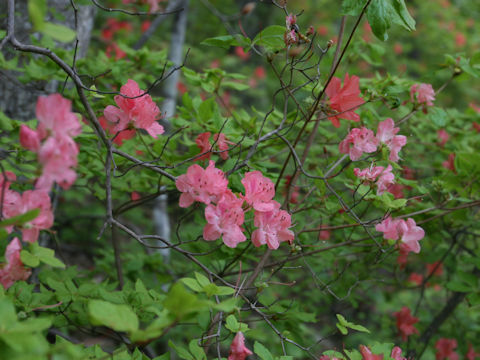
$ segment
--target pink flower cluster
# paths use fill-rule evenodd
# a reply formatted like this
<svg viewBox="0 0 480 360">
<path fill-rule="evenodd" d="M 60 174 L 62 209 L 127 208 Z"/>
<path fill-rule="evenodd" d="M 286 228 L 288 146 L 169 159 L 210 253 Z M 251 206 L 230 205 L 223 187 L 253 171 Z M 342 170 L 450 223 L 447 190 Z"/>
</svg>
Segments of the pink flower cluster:
<svg viewBox="0 0 480 360">
<path fill-rule="evenodd" d="M 384 358 L 382 353 L 381 355 L 373 354 L 372 352 L 368 347 L 364 345 L 360 345 L 360 351 L 362 358 L 362 360 L 383 360 Z M 390 356 L 392 359 L 397 360 L 405 360 L 407 359 L 402 356 L 402 350 L 400 347 L 396 346 L 392 349 Z M 335 357 L 331 357 L 327 355 L 323 355 L 318 359 L 321 360 L 339 360 L 339 359 Z"/>
<path fill-rule="evenodd" d="M 205 169 L 196 164 L 189 167 L 186 174 L 179 176 L 176 181 L 177 189 L 182 192 L 179 201 L 180 207 L 186 208 L 196 201 L 206 204 L 205 215 L 207 223 L 203 231 L 204 240 L 212 241 L 222 237 L 223 241 L 228 247 L 235 248 L 238 244 L 246 240 L 242 227 L 245 212 L 254 209 L 254 225 L 259 228 L 252 233 L 252 241 L 255 246 L 266 244 L 271 249 L 277 249 L 282 241 L 293 242 L 294 234 L 289 228 L 291 227 L 291 218 L 289 213 L 280 209 L 280 204 L 273 200 L 275 193 L 274 185 L 272 181 L 262 175 L 260 171 L 247 172 L 241 181 L 245 189 L 245 194 L 235 195 L 228 187 L 228 181 L 222 171 L 216 168 L 214 161 L 209 161 L 209 165 Z"/>
<path fill-rule="evenodd" d="M 413 326 L 420 320 L 412 315 L 411 316 L 411 312 L 408 307 L 404 306 L 401 310 L 392 314 L 395 315 L 397 328 L 400 334 L 403 341 L 407 341 L 408 336 L 419 333 L 417 329 Z"/>
<path fill-rule="evenodd" d="M 5 253 L 6 264 L 0 267 L 0 285 L 1 283 L 6 290 L 16 282 L 16 281 L 29 279 L 27 278 L 31 275 L 31 270 L 24 267 L 20 259 L 21 245 L 20 241 L 15 237 L 7 246 Z"/>
<path fill-rule="evenodd" d="M 375 182 L 377 186 L 377 195 L 382 195 L 394 182 L 394 175 L 392 172 L 392 166 L 388 165 L 387 169 L 381 166 L 377 166 L 368 168 L 362 170 L 358 168 L 354 168 L 354 174 L 359 178 L 365 183 Z"/>
<path fill-rule="evenodd" d="M 371 153 L 377 151 L 377 146 L 381 143 L 386 145 L 390 151 L 389 160 L 395 162 L 399 160 L 398 154 L 402 147 L 406 144 L 407 140 L 405 136 L 401 135 L 396 135 L 400 129 L 395 127 L 394 121 L 390 118 L 387 119 L 379 123 L 376 136 L 375 137 L 373 131 L 365 127 L 352 129 L 345 139 L 339 144 L 339 151 L 345 154 L 349 154 L 351 160 L 354 161 L 358 160 L 364 153 Z"/>
<path fill-rule="evenodd" d="M 212 145 L 210 141 L 211 132 L 205 132 L 198 135 L 195 142 L 199 148 L 202 155 L 196 158 L 197 162 L 198 161 L 211 158 Z M 217 133 L 219 134 L 214 134 L 213 139 L 214 142 L 220 152 L 220 157 L 224 160 L 228 160 L 228 153 L 229 145 L 234 145 L 234 143 L 227 140 L 226 136 L 222 133 Z"/>
<path fill-rule="evenodd" d="M 36 130 L 31 129 L 25 125 L 21 125 L 20 132 L 20 143 L 24 148 L 33 152 L 37 153 L 38 159 L 43 168 L 42 174 L 36 183 L 35 188 L 49 191 L 55 181 L 63 188 L 67 189 L 72 185 L 76 178 L 76 173 L 72 168 L 77 165 L 78 145 L 74 142 L 73 137 L 81 133 L 81 125 L 77 117 L 71 110 L 71 101 L 64 98 L 59 94 L 53 94 L 45 97 L 39 96 L 36 107 L 36 115 L 39 122 Z"/>
<path fill-rule="evenodd" d="M 229 355 L 228 360 L 245 360 L 246 357 L 253 354 L 252 351 L 247 348 L 244 343 L 245 339 L 245 338 L 242 332 L 238 332 L 234 338 L 230 347 L 230 351 Z"/>
<path fill-rule="evenodd" d="M 431 84 L 422 83 L 420 84 L 415 84 L 411 86 L 410 91 L 411 102 L 422 106 L 425 113 L 427 106 L 434 106 L 433 102 L 435 99 L 435 92 Z"/>
<path fill-rule="evenodd" d="M 131 138 L 136 134 L 135 129 L 142 129 L 146 130 L 148 134 L 155 138 L 164 133 L 164 129 L 157 121 L 160 117 L 160 111 L 157 105 L 153 101 L 150 96 L 140 89 L 137 83 L 133 80 L 129 79 L 126 84 L 121 87 L 120 92 L 122 95 L 115 96 L 114 99 L 118 107 L 111 105 L 107 106 L 104 111 L 104 116 L 99 119 L 101 126 L 112 134 L 115 134 L 114 142 L 118 145 L 122 145 L 123 141 Z"/>
<path fill-rule="evenodd" d="M 408 218 L 406 221 L 402 219 L 393 219 L 389 216 L 380 223 L 376 225 L 375 229 L 380 232 L 383 232 L 384 239 L 396 240 L 400 239 L 400 250 L 405 253 L 412 252 L 419 253 L 421 248 L 419 242 L 425 236 L 425 232 L 421 227 L 417 226 L 415 222 L 412 218 Z"/>
<path fill-rule="evenodd" d="M 0 188 L 2 192 L 2 210 L 1 217 L 7 219 L 24 214 L 29 211 L 36 209 L 40 209 L 39 215 L 34 219 L 22 225 L 21 230 L 23 240 L 27 242 L 33 242 L 37 241 L 40 230 L 50 228 L 53 224 L 53 214 L 51 208 L 50 198 L 47 191 L 43 190 L 27 190 L 22 194 L 10 189 L 11 182 L 16 180 L 15 174 L 7 171 L 4 175 L 0 175 Z M 16 280 L 25 280 L 30 274 L 30 270 L 24 268 L 20 258 L 21 245 L 18 238 L 14 238 L 7 247 L 5 257 L 8 263 L 0 268 L 0 283 L 6 288 L 10 287 Z M 6 229 L 10 234 L 13 230 L 13 226 L 7 226 Z"/>
<path fill-rule="evenodd" d="M 349 77 L 348 72 L 345 76 L 344 80 L 343 89 L 341 86 L 341 79 L 337 77 L 333 77 L 325 90 L 325 92 L 329 99 L 328 103 L 331 110 L 333 110 L 337 115 L 330 116 L 329 119 L 336 128 L 340 127 L 340 119 L 345 119 L 357 122 L 360 120 L 360 116 L 355 112 L 356 108 L 363 104 L 364 100 L 360 97 L 359 82 L 359 77 L 355 76 Z"/>
</svg>

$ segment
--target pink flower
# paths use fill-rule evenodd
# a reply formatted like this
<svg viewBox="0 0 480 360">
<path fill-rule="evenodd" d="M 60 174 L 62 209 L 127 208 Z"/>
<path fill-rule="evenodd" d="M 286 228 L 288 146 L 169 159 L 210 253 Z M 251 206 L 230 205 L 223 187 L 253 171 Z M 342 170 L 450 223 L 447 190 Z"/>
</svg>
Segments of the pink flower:
<svg viewBox="0 0 480 360">
<path fill-rule="evenodd" d="M 430 84 L 422 83 L 420 84 L 415 84 L 411 86 L 410 90 L 410 94 L 412 103 L 417 103 L 424 106 L 424 108 L 427 106 L 433 106 L 433 102 L 435 99 L 435 92 Z"/>
<path fill-rule="evenodd" d="M 260 211 L 256 211 L 254 217 L 254 225 L 259 228 L 252 233 L 251 240 L 256 247 L 266 244 L 271 249 L 277 249 L 281 242 L 287 241 L 292 244 L 294 237 L 294 232 L 288 229 L 291 227 L 291 217 L 289 213 L 284 210 L 279 210 L 280 204 L 275 202 L 275 210 L 264 212 Z"/>
<path fill-rule="evenodd" d="M 362 356 L 362 360 L 383 360 L 383 355 L 380 355 L 372 354 L 371 350 L 367 347 L 363 345 L 360 345 L 360 352 Z"/>
<path fill-rule="evenodd" d="M 397 264 L 401 265 L 400 266 L 400 269 L 404 269 L 408 261 L 408 256 L 409 252 L 407 250 L 407 252 L 401 249 L 403 248 L 399 248 L 399 254 L 397 258 Z"/>
<path fill-rule="evenodd" d="M 118 128 L 117 124 L 111 122 L 106 119 L 105 116 L 101 116 L 98 120 L 103 129 L 107 130 L 109 134 L 115 135 L 113 139 L 113 142 L 119 146 L 121 146 L 122 145 L 124 140 L 128 140 L 134 137 L 136 132 L 133 130 L 127 128 L 124 130 L 118 130 Z"/>
<path fill-rule="evenodd" d="M 225 177 L 225 174 L 219 169 L 215 168 L 215 161 L 209 161 L 209 166 L 205 169 L 196 164 L 192 165 L 187 169 L 187 173 L 179 176 L 176 181 L 177 189 L 182 192 L 179 202 L 180 207 L 188 207 L 195 201 L 203 202 L 208 205 L 212 202 L 217 202 L 227 190 L 228 181 Z"/>
<path fill-rule="evenodd" d="M 400 184 L 392 184 L 388 186 L 387 191 L 394 195 L 395 200 L 396 199 L 400 199 L 404 197 L 404 193 L 403 192 L 404 186 Z"/>
<path fill-rule="evenodd" d="M 359 77 L 355 76 L 349 77 L 348 72 L 345 76 L 343 89 L 341 86 L 341 79 L 337 77 L 333 77 L 326 89 L 325 92 L 329 99 L 329 107 L 336 113 L 329 117 L 329 119 L 335 127 L 339 127 L 340 125 L 339 119 L 345 119 L 355 121 L 360 121 L 360 116 L 354 112 L 358 107 L 364 103 L 364 100 L 360 97 L 359 82 Z"/>
<path fill-rule="evenodd" d="M 249 52 L 245 52 L 243 48 L 240 46 L 236 46 L 234 52 L 235 50 L 235 55 L 237 56 L 244 61 L 248 60 L 250 56 L 250 54 Z"/>
<path fill-rule="evenodd" d="M 362 180 L 366 182 L 374 182 L 380 174 L 384 171 L 384 167 L 380 166 L 376 167 L 371 166 L 362 170 L 358 168 L 354 168 L 354 172 L 355 176 Z"/>
<path fill-rule="evenodd" d="M 406 341 L 408 337 L 412 334 L 417 333 L 418 335 L 418 330 L 414 326 L 419 320 L 419 319 L 411 315 L 411 311 L 408 307 L 404 306 L 401 310 L 393 314 L 396 318 L 396 324 L 403 341 Z"/>
<path fill-rule="evenodd" d="M 399 238 L 399 234 L 398 225 L 403 220 L 393 219 L 390 216 L 386 218 L 380 223 L 375 226 L 376 231 L 383 232 L 384 239 L 396 240 Z"/>
<path fill-rule="evenodd" d="M 71 110 L 71 101 L 62 97 L 60 94 L 54 94 L 47 96 L 40 96 L 37 101 L 36 108 L 36 115 L 39 122 L 37 129 L 38 138 L 41 140 L 45 139 L 48 135 L 56 135 L 74 137 L 81 133 L 81 125 L 76 115 Z"/>
<path fill-rule="evenodd" d="M 287 29 L 291 29 L 292 26 L 296 24 L 297 20 L 297 19 L 296 15 L 292 14 L 288 14 L 290 15 L 286 16 L 286 25 Z"/>
<path fill-rule="evenodd" d="M 339 144 L 339 151 L 345 154 L 349 154 L 351 160 L 354 161 L 358 160 L 364 152 L 369 153 L 375 152 L 377 149 L 378 141 L 375 137 L 372 131 L 364 127 L 360 128 L 356 128 L 352 129 L 345 139 Z"/>
<path fill-rule="evenodd" d="M 448 133 L 443 129 L 441 129 L 437 131 L 437 135 L 439 142 L 439 146 L 444 147 L 444 146 L 449 139 L 450 137 Z"/>
<path fill-rule="evenodd" d="M 466 355 L 465 354 L 465 359 L 468 360 L 474 360 L 478 357 L 480 357 L 480 353 L 476 353 L 471 343 L 468 346 L 468 351 Z"/>
<path fill-rule="evenodd" d="M 401 238 L 400 249 L 405 252 L 410 252 L 419 253 L 421 248 L 419 242 L 424 237 L 425 233 L 421 227 L 417 226 L 414 220 L 410 218 L 406 221 L 402 219 L 393 219 L 388 217 L 375 227 L 377 231 L 382 232 L 385 239 L 398 240 L 399 236 Z"/>
<path fill-rule="evenodd" d="M 242 332 L 238 332 L 234 338 L 231 345 L 228 360 L 245 360 L 247 356 L 254 354 L 244 345 L 245 340 L 244 336 Z"/>
<path fill-rule="evenodd" d="M 41 147 L 38 153 L 38 160 L 43 166 L 43 170 L 42 174 L 35 184 L 36 188 L 48 191 L 52 186 L 55 181 L 64 189 L 69 189 L 76 179 L 76 172 L 71 168 L 77 166 L 77 156 L 79 151 L 77 145 L 72 138 L 65 136 L 58 136 L 56 137 L 49 137 L 45 143 Z"/>
<path fill-rule="evenodd" d="M 195 142 L 199 148 L 202 155 L 196 158 L 196 161 L 202 161 L 200 160 L 210 159 L 211 153 L 211 145 L 209 140 L 212 133 L 208 132 L 203 132 L 205 133 L 200 133 L 195 140 Z"/>
<path fill-rule="evenodd" d="M 210 204 L 205 208 L 205 217 L 208 223 L 204 228 L 203 233 L 204 240 L 211 241 L 215 240 L 222 236 L 223 236 L 223 241 L 227 247 L 235 248 L 240 242 L 244 242 L 246 238 L 242 231 L 241 226 L 244 220 L 244 212 L 242 208 L 243 200 L 238 198 L 230 191 L 226 191 L 218 202 L 217 206 Z"/>
<path fill-rule="evenodd" d="M 450 153 L 447 160 L 443 162 L 442 161 L 442 166 L 447 169 L 450 170 L 456 174 L 457 172 L 455 166 L 455 158 L 456 154 L 454 153 Z"/>
<path fill-rule="evenodd" d="M 390 151 L 389 160 L 396 162 L 399 160 L 398 153 L 407 141 L 406 137 L 402 135 L 396 135 L 400 129 L 394 127 L 394 122 L 391 118 L 387 118 L 387 119 L 379 123 L 376 136 L 379 142 L 386 144 Z"/>
<path fill-rule="evenodd" d="M 441 338 L 436 342 L 435 347 L 437 351 L 436 354 L 436 360 L 441 360 L 445 359 L 454 360 L 458 360 L 459 358 L 458 354 L 453 350 L 457 347 L 457 341 L 454 339 Z"/>
<path fill-rule="evenodd" d="M 30 151 L 34 152 L 38 152 L 38 151 L 40 147 L 40 139 L 37 132 L 36 131 L 31 129 L 27 126 L 23 124 L 22 124 L 20 128 L 20 143 L 22 147 Z"/>
<path fill-rule="evenodd" d="M 160 116 L 160 111 L 158 107 L 153 101 L 150 96 L 140 89 L 137 83 L 133 80 L 129 79 L 126 84 L 122 86 L 120 91 L 123 96 L 119 95 L 115 96 L 115 101 L 119 108 L 110 105 L 105 108 L 104 113 L 105 119 L 114 124 L 113 131 L 118 132 L 128 129 L 130 125 L 138 129 L 145 129 L 149 135 L 155 138 L 159 135 L 164 133 L 163 127 L 156 121 Z"/>
<path fill-rule="evenodd" d="M 408 281 L 417 285 L 418 286 L 422 285 L 424 279 L 422 274 L 417 273 L 411 273 L 408 279 Z"/>
<path fill-rule="evenodd" d="M 0 285 L 1 283 L 6 290 L 11 286 L 17 281 L 22 280 L 27 280 L 31 273 L 31 270 L 24 267 L 22 262 L 20 258 L 21 244 L 19 240 L 15 237 L 9 244 L 6 249 L 5 254 L 5 258 L 7 262 L 2 268 L 0 265 Z"/>
<path fill-rule="evenodd" d="M 408 360 L 402 356 L 402 349 L 400 347 L 396 346 L 392 349 L 390 357 L 395 360 Z"/>
<path fill-rule="evenodd" d="M 372 167 L 361 170 L 358 168 L 354 168 L 354 174 L 359 178 L 364 180 L 364 182 L 372 182 L 376 181 L 377 189 L 377 195 L 383 194 L 394 182 L 394 175 L 391 171 L 393 170 L 390 164 L 387 168 L 380 166 L 376 167 Z"/>
<path fill-rule="evenodd" d="M 439 262 L 441 261 L 436 261 L 435 263 L 429 264 L 426 265 L 427 271 L 427 276 L 441 276 L 443 273 L 443 263 Z"/>
<path fill-rule="evenodd" d="M 376 183 L 377 187 L 377 195 L 381 195 L 386 191 L 388 190 L 389 186 L 393 184 L 394 182 L 394 174 L 390 171 L 392 171 L 392 166 L 388 164 L 388 167 L 382 171 Z"/>
<path fill-rule="evenodd" d="M 253 171 L 245 174 L 244 178 L 241 181 L 245 189 L 245 193 L 244 200 L 257 211 L 271 211 L 275 209 L 275 205 L 272 200 L 275 194 L 275 188 L 273 182 L 268 178 L 263 176 L 260 171 Z"/>
<path fill-rule="evenodd" d="M 401 237 L 401 247 L 405 250 L 411 251 L 415 253 L 419 253 L 421 248 L 419 242 L 425 235 L 424 230 L 420 227 L 416 225 L 415 221 L 410 217 L 407 221 L 401 220 L 398 225 L 398 230 Z"/>
<path fill-rule="evenodd" d="M 53 224 L 53 214 L 51 208 L 51 201 L 48 192 L 41 190 L 26 190 L 21 196 L 17 197 L 17 201 L 9 207 L 9 217 L 18 216 L 35 209 L 40 209 L 39 215 L 34 219 L 23 225 L 22 230 L 23 241 L 34 243 L 38 239 L 39 231 L 43 229 L 49 229 Z"/>
<path fill-rule="evenodd" d="M 286 46 L 288 46 L 294 44 L 298 42 L 298 38 L 297 34 L 295 30 L 290 30 L 285 33 L 284 40 Z"/>
<path fill-rule="evenodd" d="M 220 133 L 218 134 L 214 134 L 213 138 L 220 152 L 220 156 L 223 160 L 227 160 L 229 156 L 228 157 L 228 153 L 229 145 L 235 144 L 229 141 L 228 141 L 224 133 Z"/>
</svg>

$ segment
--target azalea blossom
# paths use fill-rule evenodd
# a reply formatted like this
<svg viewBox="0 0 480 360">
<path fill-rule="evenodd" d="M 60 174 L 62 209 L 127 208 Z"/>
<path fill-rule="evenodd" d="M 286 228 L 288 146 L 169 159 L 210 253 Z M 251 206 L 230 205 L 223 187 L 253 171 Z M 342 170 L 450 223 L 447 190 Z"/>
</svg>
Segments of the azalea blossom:
<svg viewBox="0 0 480 360">
<path fill-rule="evenodd" d="M 242 231 L 241 225 L 243 224 L 244 218 L 244 212 L 242 208 L 243 199 L 238 198 L 230 191 L 226 191 L 218 202 L 216 206 L 209 204 L 205 210 L 205 217 L 208 223 L 204 226 L 203 235 L 204 239 L 208 241 L 212 241 L 222 237 L 226 246 L 234 248 L 241 242 L 245 242 L 246 238 Z"/>
<path fill-rule="evenodd" d="M 436 261 L 435 263 L 429 264 L 426 265 L 427 271 L 428 276 L 441 276 L 443 273 L 443 263 L 439 261 Z"/>
<path fill-rule="evenodd" d="M 247 356 L 254 354 L 245 346 L 244 341 L 245 343 L 245 338 L 242 332 L 238 332 L 234 338 L 230 347 L 230 351 L 229 355 L 228 360 L 245 360 Z"/>
<path fill-rule="evenodd" d="M 362 155 L 364 153 L 371 153 L 377 150 L 378 141 L 375 137 L 373 131 L 370 130 L 364 127 L 360 128 L 355 128 L 351 130 L 347 136 L 339 145 L 339 151 L 344 154 L 349 154 L 351 160 L 354 161 L 358 160 Z"/>
<path fill-rule="evenodd" d="M 275 209 L 275 204 L 272 200 L 275 194 L 275 187 L 273 181 L 262 175 L 261 171 L 253 171 L 245 174 L 244 178 L 241 181 L 245 189 L 244 200 L 257 211 L 271 211 Z"/>
<path fill-rule="evenodd" d="M 436 356 L 436 360 L 442 360 L 446 359 L 451 360 L 457 360 L 459 359 L 459 355 L 454 351 L 457 347 L 457 341 L 454 339 L 441 338 L 435 343 L 435 348 L 437 351 L 435 355 Z"/>
<path fill-rule="evenodd" d="M 0 284 L 6 289 L 13 285 L 16 281 L 23 280 L 27 280 L 31 273 L 30 269 L 25 268 L 20 258 L 21 246 L 19 239 L 15 237 L 11 242 L 7 245 L 5 253 L 6 264 L 0 267 Z"/>
<path fill-rule="evenodd" d="M 212 133 L 208 132 L 203 132 L 205 133 L 200 133 L 195 140 L 195 142 L 199 148 L 202 155 L 196 158 L 197 162 L 205 159 L 210 159 L 211 153 L 211 145 L 209 140 Z"/>
<path fill-rule="evenodd" d="M 442 166 L 447 169 L 451 171 L 456 174 L 457 172 L 455 166 L 455 160 L 456 154 L 454 153 L 450 153 L 447 160 L 443 162 L 442 161 Z"/>
<path fill-rule="evenodd" d="M 402 135 L 396 135 L 400 129 L 397 127 L 395 128 L 393 119 L 387 117 L 387 119 L 379 123 L 376 136 L 379 142 L 386 144 L 390 151 L 389 161 L 397 162 L 399 159 L 398 153 L 401 149 L 407 142 L 407 138 Z"/>
<path fill-rule="evenodd" d="M 212 202 L 216 203 L 227 190 L 228 181 L 226 178 L 224 173 L 219 169 L 215 168 L 215 161 L 209 161 L 209 166 L 205 169 L 196 164 L 192 165 L 187 169 L 187 173 L 179 176 L 176 181 L 176 186 L 178 190 L 182 192 L 179 203 L 180 207 L 188 207 L 195 201 L 203 202 L 208 205 Z"/>
<path fill-rule="evenodd" d="M 411 311 L 408 307 L 404 306 L 401 310 L 393 314 L 396 318 L 396 322 L 397 328 L 400 334 L 403 341 L 407 341 L 407 337 L 415 333 L 418 334 L 418 330 L 414 326 L 419 320 L 418 318 L 411 315 Z"/>
<path fill-rule="evenodd" d="M 369 348 L 363 345 L 360 345 L 360 352 L 362 356 L 362 360 L 383 360 L 383 355 L 379 355 L 373 354 Z"/>
<path fill-rule="evenodd" d="M 476 353 L 471 343 L 469 343 L 468 347 L 468 351 L 466 355 L 465 354 L 465 359 L 468 360 L 474 360 L 478 357 L 480 357 L 480 353 Z"/>
<path fill-rule="evenodd" d="M 256 211 L 254 217 L 254 225 L 259 228 L 252 233 L 251 240 L 256 247 L 266 244 L 271 249 L 277 249 L 281 242 L 287 241 L 291 244 L 294 239 L 294 232 L 288 229 L 291 227 L 291 216 L 286 210 L 280 210 L 280 204 L 275 201 L 275 209 L 271 211 Z"/>
<path fill-rule="evenodd" d="M 388 190 L 389 186 L 394 183 L 394 175 L 392 172 L 392 166 L 389 164 L 387 168 L 381 167 L 383 166 L 372 167 L 361 170 L 358 168 L 354 168 L 354 175 L 366 182 L 376 182 L 377 188 L 377 195 L 381 195 Z"/>
<path fill-rule="evenodd" d="M 416 273 L 411 273 L 408 279 L 408 281 L 417 285 L 418 286 L 422 285 L 424 278 L 422 274 Z"/>
<path fill-rule="evenodd" d="M 415 221 L 411 218 L 407 219 L 406 221 L 402 219 L 393 219 L 389 216 L 380 223 L 376 225 L 375 229 L 380 232 L 383 232 L 384 239 L 397 240 L 401 237 L 400 249 L 406 252 L 410 252 L 419 253 L 421 248 L 419 242 L 424 237 L 425 233 L 423 229 L 416 225 Z"/>
<path fill-rule="evenodd" d="M 211 132 L 205 132 L 198 135 L 195 141 L 200 150 L 199 152 L 203 154 L 195 159 L 198 160 L 210 159 L 211 155 L 212 145 L 210 141 Z M 228 153 L 229 145 L 233 145 L 234 143 L 227 140 L 226 135 L 222 133 L 218 133 L 213 135 L 213 140 L 215 144 L 218 148 L 220 157 L 224 160 L 228 160 Z"/>
<path fill-rule="evenodd" d="M 22 225 L 22 237 L 24 241 L 33 243 L 33 242 L 37 241 L 40 230 L 47 229 L 52 226 L 54 217 L 52 211 L 50 198 L 47 191 L 40 190 L 27 190 L 16 197 L 16 201 L 8 207 L 8 213 L 9 217 L 18 216 L 35 209 L 40 209 L 39 215 L 34 219 Z"/>
<path fill-rule="evenodd" d="M 431 84 L 422 83 L 420 84 L 415 84 L 411 86 L 410 91 L 410 95 L 412 103 L 417 103 L 423 106 L 425 111 L 426 106 L 434 106 L 433 102 L 435 99 L 435 92 Z"/>
<path fill-rule="evenodd" d="M 49 137 L 45 143 L 41 147 L 38 153 L 38 160 L 43 166 L 43 170 L 42 174 L 38 179 L 35 185 L 37 189 L 48 190 L 51 188 L 54 182 L 58 183 L 63 189 L 69 189 L 76 179 L 76 173 L 72 168 L 76 167 L 77 163 L 77 158 L 79 150 L 77 145 L 73 139 L 64 135 L 63 137 Z"/>
<path fill-rule="evenodd" d="M 349 77 L 348 72 L 344 79 L 343 87 L 341 87 L 341 79 L 337 77 L 333 77 L 325 90 L 325 92 L 329 99 L 328 104 L 330 108 L 334 113 L 328 118 L 337 129 L 340 125 L 340 119 L 345 119 L 358 122 L 360 120 L 360 116 L 354 111 L 365 102 L 360 96 L 359 83 L 359 77 L 355 76 Z"/>
<path fill-rule="evenodd" d="M 77 136 L 81 131 L 81 125 L 77 117 L 71 110 L 71 101 L 64 98 L 59 94 L 53 94 L 45 97 L 39 96 L 36 107 L 36 115 L 39 121 L 36 130 L 33 130 L 24 125 L 21 126 L 20 133 L 20 144 L 28 150 L 37 153 L 38 157 L 38 161 L 42 166 L 42 173 L 35 185 L 37 189 L 49 190 L 56 181 L 62 188 L 67 189 L 72 185 L 76 178 L 76 174 L 73 169 L 77 164 L 78 147 L 72 137 Z"/>
<path fill-rule="evenodd" d="M 400 347 L 396 346 L 392 349 L 390 357 L 395 360 L 407 360 L 406 358 L 402 356 L 402 350 Z"/>
<path fill-rule="evenodd" d="M 146 130 L 149 135 L 155 138 L 159 135 L 164 133 L 164 129 L 157 121 L 160 117 L 160 111 L 158 107 L 153 101 L 150 96 L 140 89 L 137 83 L 133 80 L 129 79 L 126 84 L 122 86 L 120 92 L 123 95 L 118 95 L 114 98 L 118 108 L 114 106 L 110 105 L 105 108 L 104 113 L 105 119 L 111 123 L 108 127 L 111 131 L 115 133 L 134 128 Z"/>
<path fill-rule="evenodd" d="M 445 129 L 440 129 L 437 131 L 437 135 L 439 142 L 440 143 L 438 143 L 440 147 L 444 147 L 444 146 L 449 139 L 450 137 L 448 133 L 447 133 Z"/>
</svg>

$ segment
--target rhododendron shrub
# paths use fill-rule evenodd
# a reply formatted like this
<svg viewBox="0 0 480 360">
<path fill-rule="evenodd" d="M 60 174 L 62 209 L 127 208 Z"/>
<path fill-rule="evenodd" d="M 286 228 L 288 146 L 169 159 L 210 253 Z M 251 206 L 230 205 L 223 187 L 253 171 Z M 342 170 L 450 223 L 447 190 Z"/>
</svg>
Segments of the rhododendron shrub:
<svg viewBox="0 0 480 360">
<path fill-rule="evenodd" d="M 58 2 L 8 0 L 1 3 L 0 49 L 0 359 L 118 359 L 339 360 L 478 359 L 479 277 L 480 141 L 479 59 L 477 46 L 480 42 L 478 4 L 472 0 L 402 1 L 398 0 L 250 1 L 125 0 Z"/>
</svg>

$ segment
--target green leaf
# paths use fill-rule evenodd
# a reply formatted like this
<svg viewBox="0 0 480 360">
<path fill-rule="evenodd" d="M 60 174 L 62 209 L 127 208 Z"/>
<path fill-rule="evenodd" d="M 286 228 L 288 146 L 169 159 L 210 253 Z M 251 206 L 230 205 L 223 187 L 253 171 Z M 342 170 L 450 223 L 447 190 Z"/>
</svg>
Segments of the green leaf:
<svg viewBox="0 0 480 360">
<path fill-rule="evenodd" d="M 221 85 L 225 87 L 227 87 L 231 88 L 235 90 L 242 91 L 249 89 L 250 87 L 249 85 L 237 82 L 231 81 L 222 81 Z"/>
<path fill-rule="evenodd" d="M 183 278 L 179 280 L 181 281 L 187 286 L 191 289 L 196 292 L 201 292 L 203 288 L 199 285 L 198 281 L 192 278 Z"/>
<path fill-rule="evenodd" d="M 6 219 L 0 222 L 0 227 L 5 227 L 13 225 L 18 226 L 20 226 L 35 219 L 40 213 L 40 209 L 38 208 L 39 209 L 34 209 L 20 215 Z"/>
<path fill-rule="evenodd" d="M 198 341 L 196 340 L 192 340 L 189 344 L 189 349 L 190 351 L 194 356 L 196 360 L 207 360 L 206 354 L 205 353 L 203 349 L 198 345 Z"/>
<path fill-rule="evenodd" d="M 44 19 L 46 15 L 47 11 L 47 7 L 46 0 L 28 0 L 28 10 L 30 19 L 33 24 L 34 29 L 38 31 L 44 28 Z"/>
<path fill-rule="evenodd" d="M 93 325 L 102 325 L 118 331 L 132 332 L 138 330 L 139 325 L 139 321 L 136 314 L 133 312 L 129 306 L 122 304 L 115 304 L 100 300 L 90 300 L 88 304 L 88 315 Z"/>
<path fill-rule="evenodd" d="M 347 335 L 348 333 L 348 329 L 344 326 L 338 323 L 336 325 L 339 330 L 343 335 Z"/>
<path fill-rule="evenodd" d="M 366 0 L 344 0 L 342 3 L 342 14 L 356 16 L 360 14 L 362 10 L 366 3 Z"/>
<path fill-rule="evenodd" d="M 53 267 L 61 268 L 65 268 L 65 264 L 57 258 L 55 256 L 54 250 L 47 248 L 39 246 L 37 243 L 34 243 L 34 247 L 33 245 L 32 247 L 34 250 L 33 254 L 38 257 L 40 261 L 44 263 Z"/>
<path fill-rule="evenodd" d="M 195 358 L 185 349 L 181 347 L 177 346 L 170 340 L 169 339 L 168 345 L 173 349 L 174 349 L 180 358 L 186 360 L 195 360 Z"/>
<path fill-rule="evenodd" d="M 51 23 L 46 21 L 43 26 L 40 30 L 43 33 L 60 42 L 67 43 L 73 41 L 76 37 L 76 32 L 73 30 L 63 25 Z"/>
<path fill-rule="evenodd" d="M 285 48 L 284 35 L 286 30 L 284 26 L 276 25 L 272 25 L 262 30 L 254 39 L 252 45 L 254 44 L 259 45 L 264 47 L 268 50 L 273 52 Z"/>
<path fill-rule="evenodd" d="M 416 30 L 415 29 L 416 22 L 415 21 L 410 14 L 407 8 L 404 0 L 393 0 L 393 8 L 395 9 L 396 13 L 401 20 L 401 23 L 397 21 L 394 21 L 400 25 L 404 26 L 407 30 L 412 31 Z"/>
<path fill-rule="evenodd" d="M 434 107 L 430 109 L 429 110 L 429 117 L 432 122 L 439 127 L 443 127 L 447 124 L 448 114 L 442 108 Z"/>
<path fill-rule="evenodd" d="M 12 120 L 8 117 L 1 111 L 0 112 L 0 130 L 11 131 L 13 128 L 12 124 Z"/>
<path fill-rule="evenodd" d="M 391 12 L 390 5 L 387 0 L 374 0 L 369 5 L 366 12 L 368 21 L 376 37 L 385 42 L 388 38 L 387 31 L 390 27 L 391 19 Z"/>
<path fill-rule="evenodd" d="M 20 253 L 21 262 L 27 266 L 35 268 L 35 267 L 39 266 L 40 262 L 40 260 L 38 257 L 38 256 L 32 254 L 27 250 L 23 249 Z"/>
<path fill-rule="evenodd" d="M 233 46 L 246 46 L 250 45 L 251 41 L 250 39 L 238 34 L 236 35 L 228 35 L 209 38 L 201 42 L 200 45 L 212 46 L 227 49 Z"/>
<path fill-rule="evenodd" d="M 197 272 L 195 272 L 195 276 L 197 280 L 200 285 L 200 286 L 204 287 L 210 284 L 210 280 L 205 276 L 204 275 Z"/>
<path fill-rule="evenodd" d="M 272 355 L 267 348 L 260 343 L 256 341 L 254 344 L 254 352 L 263 360 L 274 360 L 273 356 Z"/>
<path fill-rule="evenodd" d="M 0 332 L 5 331 L 10 327 L 17 321 L 17 317 L 14 306 L 10 299 L 6 298 L 2 298 L 4 299 L 0 299 Z"/>
</svg>

